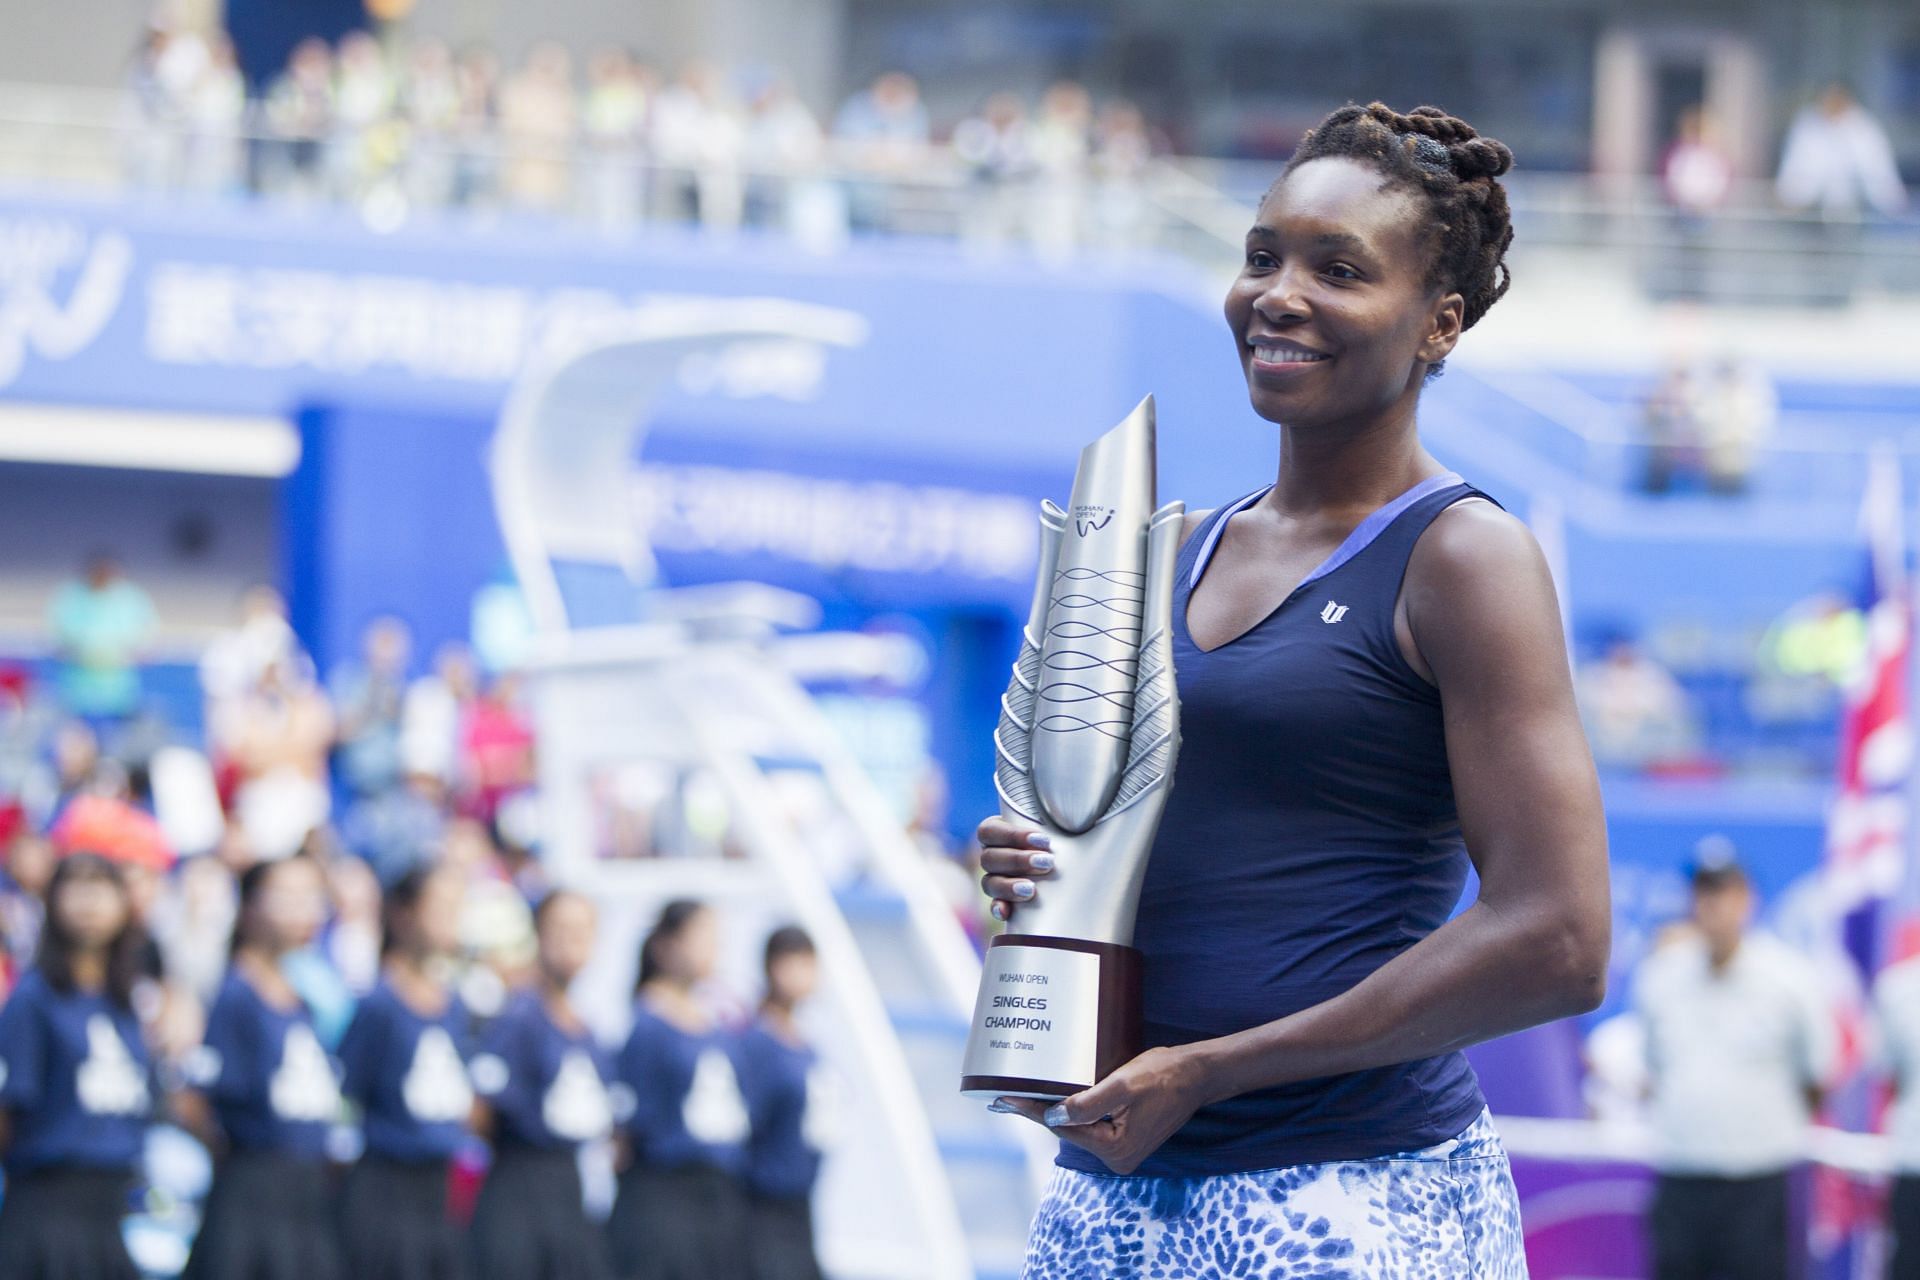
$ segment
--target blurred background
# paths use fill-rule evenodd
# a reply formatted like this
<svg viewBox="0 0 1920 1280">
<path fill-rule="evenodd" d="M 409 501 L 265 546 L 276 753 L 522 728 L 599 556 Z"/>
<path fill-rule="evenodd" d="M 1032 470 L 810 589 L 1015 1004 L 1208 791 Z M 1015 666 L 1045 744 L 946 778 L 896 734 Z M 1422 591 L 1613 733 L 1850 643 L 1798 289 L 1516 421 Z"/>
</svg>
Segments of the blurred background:
<svg viewBox="0 0 1920 1280">
<path fill-rule="evenodd" d="M 1629 987 L 1640 958 L 1689 909 L 1686 870 L 1703 838 L 1738 850 L 1769 928 L 1806 953 L 1847 1035 L 1796 1213 L 1806 1275 L 1878 1275 L 1888 1152 L 1860 1026 L 1876 970 L 1913 951 L 1908 553 L 1920 468 L 1920 10 L 1889 0 L 1454 0 L 1178 5 L 1141 0 L 544 0 L 89 0 L 9 0 L 0 63 L 0 924 L 14 973 L 32 961 L 38 894 L 78 806 L 141 868 L 179 1044 L 215 980 L 237 870 L 302 848 L 328 860 L 335 901 L 320 950 L 345 1004 L 371 980 L 379 887 L 423 860 L 469 867 L 468 958 L 506 983 L 526 961 L 526 903 L 557 882 L 589 890 L 603 915 L 581 1002 L 610 1042 L 623 1032 L 638 935 L 663 899 L 692 895 L 720 907 L 726 947 L 711 999 L 747 1007 L 766 930 L 796 920 L 818 941 L 826 983 L 806 1025 L 843 1082 L 845 1108 L 817 1197 L 822 1257 L 834 1277 L 1010 1277 L 1050 1150 L 1037 1131 L 957 1097 L 957 1059 L 986 929 L 967 841 L 993 806 L 990 733 L 1032 584 L 1036 500 L 1064 497 L 1078 449 L 1151 391 L 1159 401 L 1162 494 L 1213 507 L 1271 478 L 1274 433 L 1251 413 L 1219 306 L 1255 202 L 1306 126 L 1345 100 L 1439 104 L 1515 149 L 1513 291 L 1466 339 L 1422 404 L 1429 447 L 1532 524 L 1553 563 L 1608 808 L 1617 919 L 1609 1005 L 1475 1054 L 1516 1163 L 1535 1276 L 1619 1280 L 1648 1273 L 1639 1223 L 1650 1187 Z M 161 1143 L 129 1229 L 154 1275 L 175 1269 L 194 1222 L 194 1153 Z"/>
</svg>

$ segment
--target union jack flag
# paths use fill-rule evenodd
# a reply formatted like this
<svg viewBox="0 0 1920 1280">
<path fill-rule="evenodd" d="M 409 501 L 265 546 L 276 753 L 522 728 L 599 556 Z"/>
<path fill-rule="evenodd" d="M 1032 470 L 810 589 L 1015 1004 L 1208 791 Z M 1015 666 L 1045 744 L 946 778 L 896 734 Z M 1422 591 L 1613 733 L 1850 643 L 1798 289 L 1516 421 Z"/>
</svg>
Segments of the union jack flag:
<svg viewBox="0 0 1920 1280">
<path fill-rule="evenodd" d="M 1913 724 L 1911 713 L 1912 603 L 1899 464 L 1891 450 L 1881 450 L 1872 459 L 1860 518 L 1872 566 L 1866 602 L 1865 653 L 1843 701 L 1835 802 L 1829 816 L 1822 870 L 1824 897 L 1856 981 L 1836 1001 L 1842 1051 L 1839 1074 L 1825 1108 L 1827 1122 L 1852 1130 L 1877 1130 L 1887 1097 L 1865 1071 L 1865 986 L 1883 966 L 1920 952 L 1920 888 L 1910 855 Z M 1870 1261 L 1859 1248 L 1842 1248 L 1879 1219 L 1879 1197 L 1874 1189 L 1832 1169 L 1820 1168 L 1814 1178 L 1811 1230 L 1815 1253 L 1838 1260 L 1852 1254 L 1841 1274 L 1857 1270 Z"/>
</svg>

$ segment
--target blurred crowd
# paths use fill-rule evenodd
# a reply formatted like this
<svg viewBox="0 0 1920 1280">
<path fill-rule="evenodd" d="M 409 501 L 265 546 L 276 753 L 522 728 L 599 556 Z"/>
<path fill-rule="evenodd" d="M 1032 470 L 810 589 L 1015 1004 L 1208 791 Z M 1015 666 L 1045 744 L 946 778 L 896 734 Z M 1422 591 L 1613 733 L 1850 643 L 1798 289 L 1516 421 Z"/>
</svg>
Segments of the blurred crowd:
<svg viewBox="0 0 1920 1280">
<path fill-rule="evenodd" d="M 1703 487 L 1713 493 L 1733 495 L 1746 491 L 1759 454 L 1771 438 L 1778 416 L 1778 393 L 1768 373 L 1752 360 L 1729 356 L 1706 363 L 1673 362 L 1643 404 L 1641 418 L 1646 461 L 1641 483 L 1652 494 Z"/>
<path fill-rule="evenodd" d="M 78 1270 L 9 1270 L 77 1238 L 119 1241 L 126 1183 L 140 1178 L 137 1205 L 195 1251 L 190 1275 L 213 1277 L 441 1276 L 814 1277 L 808 1199 L 827 1134 L 824 1085 L 795 1013 L 815 986 L 812 943 L 790 927 L 767 940 L 765 988 L 756 1009 L 713 984 L 722 918 L 694 901 L 668 905 L 638 957 L 633 1032 L 622 1045 L 596 1042 L 567 993 L 594 946 L 594 904 L 548 885 L 535 855 L 533 729 L 514 673 L 486 674 L 464 646 L 448 645 L 418 674 L 407 627 L 388 617 L 368 626 L 361 653 L 322 680 L 274 590 L 256 587 L 199 663 L 204 744 L 155 718 L 141 667 L 154 633 L 154 604 L 108 555 L 99 555 L 50 602 L 51 680 L 15 667 L 0 675 L 0 1151 L 8 1179 L 0 1210 L 0 1275 L 130 1275 L 115 1258 L 67 1258 Z M 212 1154 L 211 1183 L 153 1169 L 147 1137 L 156 1125 Z M 610 1154 L 621 1172 L 607 1223 L 587 1222 L 577 1155 Z M 289 1240 L 347 1269 L 251 1263 L 262 1249 L 287 1262 Z M 415 1272 L 388 1255 L 420 1249 L 439 1262 Z M 141 1265 L 170 1275 L 182 1260 L 161 1249 Z"/>
<path fill-rule="evenodd" d="M 1860 1218 L 1839 1228 L 1883 1227 L 1885 1248 L 1868 1251 L 1852 1274 L 1910 1280 L 1920 1268 L 1920 959 L 1898 950 L 1864 989 L 1854 959 L 1757 924 L 1758 890 L 1730 840 L 1717 834 L 1699 842 L 1689 868 L 1690 911 L 1661 928 L 1632 976 L 1627 1008 L 1592 1028 L 1586 1040 L 1586 1102 L 1601 1126 L 1643 1127 L 1656 1177 L 1645 1220 L 1652 1276 L 1779 1280 L 1800 1272 L 1812 1237 L 1831 1224 L 1837 1203 L 1849 1203 Z M 1813 1223 L 1794 1212 L 1795 1180 L 1810 1152 L 1810 1126 L 1877 1129 L 1887 1134 L 1892 1177 L 1885 1196 L 1816 1183 Z"/>
<path fill-rule="evenodd" d="M 1906 208 L 1907 196 L 1886 128 L 1840 83 L 1826 86 L 1815 100 L 1796 113 L 1785 137 L 1773 187 L 1773 198 L 1785 209 L 1809 213 L 1827 222 L 1852 222 L 1869 213 L 1892 215 Z M 1705 221 L 1726 210 L 1736 201 L 1738 168 L 1724 142 L 1724 131 L 1707 106 L 1697 105 L 1679 114 L 1675 134 L 1658 163 L 1658 172 L 1667 201 L 1683 217 Z"/>
<path fill-rule="evenodd" d="M 1710 628 L 1704 623 L 1677 622 L 1646 636 L 1624 632 L 1600 637 L 1576 665 L 1576 688 L 1583 721 L 1597 761 L 1603 768 L 1668 776 L 1709 776 L 1729 773 L 1826 778 L 1834 771 L 1842 699 L 1861 677 L 1869 651 L 1866 612 L 1846 593 L 1829 589 L 1798 600 L 1763 625 L 1750 628 Z"/>
<path fill-rule="evenodd" d="M 1060 249 L 1093 237 L 1119 241 L 1135 234 L 1144 209 L 1137 187 L 1154 145 L 1140 110 L 1122 101 L 1097 104 L 1082 85 L 1062 80 L 1032 103 L 1012 92 L 996 94 L 946 138 L 938 138 L 914 78 L 886 72 L 823 120 L 777 74 L 741 73 L 696 60 L 667 74 L 617 47 L 598 49 L 581 66 L 559 42 L 540 43 L 510 67 L 492 49 L 351 33 L 334 45 L 308 38 L 257 95 L 250 95 L 225 35 L 155 28 L 133 63 L 129 96 L 133 174 L 143 185 L 351 201 L 374 217 L 448 205 L 574 213 L 610 227 L 641 220 L 781 228 L 816 240 L 868 229 L 959 231 L 987 240 L 1022 238 Z M 957 207 L 963 226 L 942 223 Z"/>
</svg>

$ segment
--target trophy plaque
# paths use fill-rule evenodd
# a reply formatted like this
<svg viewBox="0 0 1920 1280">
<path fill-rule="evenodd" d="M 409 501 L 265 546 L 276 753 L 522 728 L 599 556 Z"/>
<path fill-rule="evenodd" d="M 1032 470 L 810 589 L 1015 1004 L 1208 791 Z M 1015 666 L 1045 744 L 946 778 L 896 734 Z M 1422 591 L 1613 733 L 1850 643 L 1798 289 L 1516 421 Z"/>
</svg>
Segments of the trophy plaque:
<svg viewBox="0 0 1920 1280">
<path fill-rule="evenodd" d="M 967 1096 L 1058 1098 L 1086 1089 L 1141 1049 L 1141 955 L 1130 944 L 1144 871 L 1172 778 L 1180 733 L 1170 640 L 1172 589 L 1185 506 L 1177 501 L 1156 509 L 1155 403 L 1149 395 L 1125 420 L 1081 452 L 1068 508 L 1042 503 L 1039 567 L 1030 613 L 996 728 L 996 785 L 1004 817 L 1045 830 L 1055 862 L 1034 900 L 1018 905 L 1009 928 L 989 945 L 963 1061 L 961 1088 Z"/>
</svg>

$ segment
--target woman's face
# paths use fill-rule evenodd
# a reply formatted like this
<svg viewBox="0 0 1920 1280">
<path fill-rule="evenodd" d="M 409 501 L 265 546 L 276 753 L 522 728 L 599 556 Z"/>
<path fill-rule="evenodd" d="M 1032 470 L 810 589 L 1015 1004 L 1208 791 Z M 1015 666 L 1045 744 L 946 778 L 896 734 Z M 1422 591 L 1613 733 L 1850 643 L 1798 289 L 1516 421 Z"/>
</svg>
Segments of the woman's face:
<svg viewBox="0 0 1920 1280">
<path fill-rule="evenodd" d="M 718 919 L 712 910 L 701 909 L 692 914 L 667 946 L 664 957 L 665 964 L 675 977 L 686 983 L 696 984 L 711 978 L 717 963 L 719 944 Z"/>
<path fill-rule="evenodd" d="M 568 894 L 548 905 L 540 918 L 538 941 L 541 967 L 550 978 L 562 984 L 572 981 L 586 965 L 593 951 L 596 927 L 596 914 L 592 905 L 584 898 Z"/>
<path fill-rule="evenodd" d="M 256 916 L 256 938 L 278 951 L 296 950 L 311 944 L 325 919 L 326 888 L 319 868 L 306 858 L 290 858 L 275 866 L 260 889 L 257 902 L 253 906 Z"/>
<path fill-rule="evenodd" d="M 445 870 L 431 876 L 423 887 L 414 908 L 414 925 L 421 948 L 431 955 L 448 956 L 456 954 L 460 948 L 460 923 L 465 893 L 465 883 L 460 875 Z"/>
<path fill-rule="evenodd" d="M 107 947 L 130 920 L 131 908 L 125 888 L 103 872 L 75 875 L 60 884 L 52 905 L 51 913 L 63 932 L 78 948 L 95 949 Z"/>
<path fill-rule="evenodd" d="M 790 1007 L 802 1004 L 812 996 L 818 986 L 818 964 L 816 956 L 812 952 L 798 951 L 779 956 L 768 967 L 767 976 L 770 993 L 777 1001 Z"/>
<path fill-rule="evenodd" d="M 1432 249 L 1423 204 L 1415 193 L 1384 187 L 1382 174 L 1367 162 L 1324 157 L 1304 164 L 1276 185 L 1263 202 L 1247 238 L 1243 267 L 1226 297 L 1225 314 L 1236 340 L 1253 407 L 1263 418 L 1295 428 L 1365 425 L 1398 403 L 1416 398 L 1426 367 L 1449 353 L 1460 335 L 1460 295 L 1434 292 L 1425 283 Z"/>
</svg>

